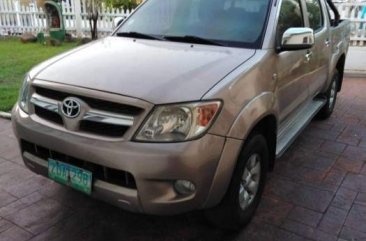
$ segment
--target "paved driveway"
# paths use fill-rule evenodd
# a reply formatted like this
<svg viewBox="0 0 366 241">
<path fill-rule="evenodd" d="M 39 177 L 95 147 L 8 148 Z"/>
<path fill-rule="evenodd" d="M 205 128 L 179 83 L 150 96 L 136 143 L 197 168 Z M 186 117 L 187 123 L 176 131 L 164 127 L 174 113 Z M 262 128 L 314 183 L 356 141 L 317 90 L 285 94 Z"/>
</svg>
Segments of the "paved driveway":
<svg viewBox="0 0 366 241">
<path fill-rule="evenodd" d="M 346 79 L 333 117 L 327 121 L 313 121 L 291 148 L 277 163 L 274 171 L 270 176 L 263 200 L 255 217 L 248 227 L 237 233 L 221 231 L 208 225 L 199 212 L 173 217 L 156 217 L 132 214 L 118 209 L 98 201 L 90 199 L 77 192 L 59 185 L 42 177 L 33 174 L 24 167 L 11 128 L 10 121 L 0 120 L 0 240 L 94 240 L 167 241 L 196 240 L 208 241 L 223 240 L 269 241 L 276 240 L 282 241 L 329 240 L 366 240 L 366 86 L 366 79 Z"/>
</svg>

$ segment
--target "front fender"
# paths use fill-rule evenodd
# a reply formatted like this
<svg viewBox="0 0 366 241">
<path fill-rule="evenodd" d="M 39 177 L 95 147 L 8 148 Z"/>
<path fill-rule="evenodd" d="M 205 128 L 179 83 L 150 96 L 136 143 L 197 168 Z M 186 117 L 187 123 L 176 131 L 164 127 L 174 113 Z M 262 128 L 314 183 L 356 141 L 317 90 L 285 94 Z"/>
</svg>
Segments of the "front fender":
<svg viewBox="0 0 366 241">
<path fill-rule="evenodd" d="M 268 115 L 275 115 L 277 119 L 276 107 L 274 94 L 271 92 L 264 92 L 251 99 L 239 113 L 229 131 L 227 136 L 225 146 L 220 160 L 216 172 L 205 207 L 208 208 L 217 205 L 223 197 L 230 183 L 232 174 L 233 174 L 236 164 L 238 156 L 244 143 L 244 139 L 248 136 L 250 132 L 258 122 Z"/>
<path fill-rule="evenodd" d="M 269 115 L 274 115 L 277 120 L 278 114 L 275 107 L 275 96 L 273 92 L 264 92 L 252 99 L 248 103 L 241 111 L 235 120 L 229 131 L 227 136 L 231 138 L 239 139 L 243 140 L 248 136 L 250 132 L 260 120 Z"/>
</svg>

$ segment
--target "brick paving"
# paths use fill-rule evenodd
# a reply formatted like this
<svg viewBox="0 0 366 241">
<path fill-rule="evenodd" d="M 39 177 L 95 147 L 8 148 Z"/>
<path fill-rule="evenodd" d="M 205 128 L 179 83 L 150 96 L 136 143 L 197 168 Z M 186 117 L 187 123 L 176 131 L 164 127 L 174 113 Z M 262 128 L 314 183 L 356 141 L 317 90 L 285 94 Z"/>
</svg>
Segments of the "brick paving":
<svg viewBox="0 0 366 241">
<path fill-rule="evenodd" d="M 88 240 L 169 241 L 197 240 L 206 241 L 224 240 L 247 241 L 342 241 L 349 240 L 366 241 L 366 79 L 346 79 L 333 116 L 327 121 L 314 120 L 299 137 L 294 144 L 276 164 L 274 172 L 270 174 L 262 202 L 252 222 L 240 232 L 229 232 L 216 229 L 206 223 L 200 211 L 172 217 L 155 217 L 129 213 L 98 201 L 90 199 L 75 191 L 57 184 L 47 179 L 32 173 L 24 167 L 9 121 L 0 119 L 0 240 L 12 240 L 16 241 L 31 240 Z"/>
</svg>

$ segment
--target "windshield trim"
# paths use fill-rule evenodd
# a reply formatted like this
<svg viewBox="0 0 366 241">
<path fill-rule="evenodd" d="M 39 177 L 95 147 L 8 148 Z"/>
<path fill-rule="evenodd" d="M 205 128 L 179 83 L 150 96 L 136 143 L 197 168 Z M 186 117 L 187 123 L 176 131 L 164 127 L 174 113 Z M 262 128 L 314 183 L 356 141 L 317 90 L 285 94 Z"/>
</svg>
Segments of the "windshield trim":
<svg viewBox="0 0 366 241">
<path fill-rule="evenodd" d="M 277 0 L 269 0 L 267 12 L 266 14 L 266 18 L 264 24 L 265 24 L 263 30 L 262 28 L 262 33 L 260 35 L 262 38 L 260 42 L 260 49 L 264 49 L 263 48 L 264 43 L 268 28 L 270 16 L 272 11 L 272 8 L 276 6 L 277 2 Z"/>
</svg>

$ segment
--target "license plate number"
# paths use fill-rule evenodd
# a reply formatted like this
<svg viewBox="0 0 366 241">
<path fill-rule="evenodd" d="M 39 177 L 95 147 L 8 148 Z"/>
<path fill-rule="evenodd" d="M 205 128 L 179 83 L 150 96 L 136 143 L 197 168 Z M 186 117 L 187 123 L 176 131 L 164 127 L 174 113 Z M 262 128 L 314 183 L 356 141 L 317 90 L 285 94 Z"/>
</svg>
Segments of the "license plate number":
<svg viewBox="0 0 366 241">
<path fill-rule="evenodd" d="M 55 160 L 49 158 L 48 163 L 48 174 L 49 178 L 55 181 L 64 185 L 69 186 L 86 194 L 90 195 L 92 190 L 92 174 L 91 172 L 75 166 Z"/>
</svg>

